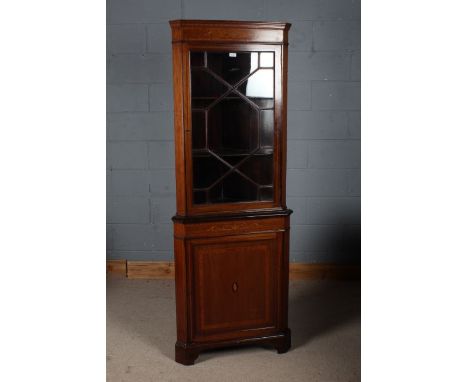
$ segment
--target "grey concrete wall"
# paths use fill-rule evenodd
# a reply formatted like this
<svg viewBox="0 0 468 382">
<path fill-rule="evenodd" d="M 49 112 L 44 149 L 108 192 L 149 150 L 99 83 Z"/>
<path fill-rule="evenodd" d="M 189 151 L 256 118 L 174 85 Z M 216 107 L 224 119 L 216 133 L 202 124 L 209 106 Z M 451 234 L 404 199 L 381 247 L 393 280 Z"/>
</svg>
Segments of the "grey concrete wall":
<svg viewBox="0 0 468 382">
<path fill-rule="evenodd" d="M 293 209 L 291 235 L 291 260 L 298 262 L 332 262 L 359 263 L 360 246 L 360 1 L 345 0 L 124 0 L 108 0 L 108 72 L 107 131 L 108 259 L 172 260 L 172 228 L 170 218 L 175 213 L 175 197 L 171 52 L 169 20 L 179 18 L 291 21 L 289 68 L 287 203 Z"/>
</svg>

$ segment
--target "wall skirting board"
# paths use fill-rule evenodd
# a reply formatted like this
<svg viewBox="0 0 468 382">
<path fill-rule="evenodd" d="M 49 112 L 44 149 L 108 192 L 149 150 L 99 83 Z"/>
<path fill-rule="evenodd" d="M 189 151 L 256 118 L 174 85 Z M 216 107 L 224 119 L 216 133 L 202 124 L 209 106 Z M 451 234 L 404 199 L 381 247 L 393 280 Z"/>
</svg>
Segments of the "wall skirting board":
<svg viewBox="0 0 468 382">
<path fill-rule="evenodd" d="M 174 279 L 174 262 L 166 261 L 138 261 L 116 260 L 107 260 L 106 269 L 108 273 L 124 276 L 130 279 Z M 290 280 L 319 279 L 342 280 L 360 280 L 360 266 L 356 265 L 324 264 L 296 263 L 290 263 L 289 272 Z"/>
</svg>

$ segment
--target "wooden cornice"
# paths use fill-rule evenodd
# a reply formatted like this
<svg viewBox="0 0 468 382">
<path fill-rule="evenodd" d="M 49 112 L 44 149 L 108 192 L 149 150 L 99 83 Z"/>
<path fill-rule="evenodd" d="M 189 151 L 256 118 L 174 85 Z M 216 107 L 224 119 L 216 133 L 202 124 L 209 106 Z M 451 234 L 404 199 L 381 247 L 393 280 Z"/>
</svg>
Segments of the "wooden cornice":
<svg viewBox="0 0 468 382">
<path fill-rule="evenodd" d="M 217 42 L 248 43 L 252 42 L 270 44 L 287 44 L 288 40 L 288 31 L 291 27 L 291 23 L 281 22 L 249 21 L 214 20 L 173 20 L 169 22 L 172 30 L 172 43 L 187 42 L 200 42 L 209 41 L 210 43 Z"/>
</svg>

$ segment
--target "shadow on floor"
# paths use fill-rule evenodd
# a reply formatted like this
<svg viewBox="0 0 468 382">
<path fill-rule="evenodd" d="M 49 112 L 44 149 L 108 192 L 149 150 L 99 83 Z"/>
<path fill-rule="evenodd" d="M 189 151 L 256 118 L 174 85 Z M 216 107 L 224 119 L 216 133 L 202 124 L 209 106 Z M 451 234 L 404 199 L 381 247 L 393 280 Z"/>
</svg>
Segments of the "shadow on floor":
<svg viewBox="0 0 468 382">
<path fill-rule="evenodd" d="M 345 281 L 317 280 L 307 282 L 295 289 L 294 281 L 290 283 L 289 318 L 289 326 L 292 332 L 292 349 L 300 347 L 307 343 L 313 338 L 324 334 L 360 317 L 360 280 Z M 360 204 L 353 209 L 340 209 L 338 204 L 333 207 L 339 211 L 334 218 L 330 227 L 320 238 L 315 237 L 312 231 L 305 239 L 309 241 L 304 244 L 313 254 L 312 249 L 317 247 L 323 249 L 326 256 L 321 261 L 341 265 L 360 266 L 361 259 L 361 243 Z M 314 257 L 311 261 L 320 261 Z"/>
<path fill-rule="evenodd" d="M 315 338 L 326 334 L 360 317 L 360 281 L 331 281 L 319 280 L 317 281 L 291 281 L 290 286 L 289 315 L 289 326 L 292 332 L 292 350 L 302 347 Z M 199 362 L 204 361 L 233 351 L 237 352 L 263 348 L 276 352 L 273 348 L 266 346 L 248 346 L 244 347 L 216 349 L 200 353 Z"/>
<path fill-rule="evenodd" d="M 298 348 L 306 344 L 315 337 L 323 335 L 353 320 L 357 319 L 360 315 L 360 282 L 356 281 L 352 282 L 348 281 L 315 281 L 302 284 L 296 293 L 293 292 L 289 302 L 289 323 L 292 333 L 292 349 Z M 290 284 L 290 289 L 294 289 L 297 282 L 295 281 Z"/>
</svg>

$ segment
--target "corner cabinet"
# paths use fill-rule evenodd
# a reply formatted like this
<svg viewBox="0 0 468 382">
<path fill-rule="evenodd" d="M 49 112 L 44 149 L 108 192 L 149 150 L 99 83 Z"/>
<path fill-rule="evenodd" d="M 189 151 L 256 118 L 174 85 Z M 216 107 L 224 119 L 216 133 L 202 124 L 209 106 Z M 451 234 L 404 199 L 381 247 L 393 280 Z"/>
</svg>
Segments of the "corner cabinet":
<svg viewBox="0 0 468 382">
<path fill-rule="evenodd" d="M 176 20 L 170 22 L 172 30 L 177 212 L 173 218 L 176 286 L 177 341 L 175 347 L 175 361 L 187 365 L 193 364 L 201 351 L 218 347 L 247 344 L 273 345 L 280 354 L 290 348 L 290 333 L 288 321 L 289 217 L 292 211 L 286 208 L 286 126 L 287 36 L 290 24 L 273 22 Z"/>
</svg>

